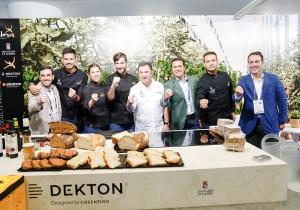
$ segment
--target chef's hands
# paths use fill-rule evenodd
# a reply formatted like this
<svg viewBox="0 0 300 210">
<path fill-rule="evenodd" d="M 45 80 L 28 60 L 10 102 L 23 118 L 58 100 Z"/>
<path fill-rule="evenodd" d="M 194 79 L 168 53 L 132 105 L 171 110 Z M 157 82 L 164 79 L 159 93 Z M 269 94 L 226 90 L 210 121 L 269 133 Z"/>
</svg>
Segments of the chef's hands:
<svg viewBox="0 0 300 210">
<path fill-rule="evenodd" d="M 129 95 L 128 98 L 128 102 L 130 105 L 134 103 L 135 101 L 135 95 Z"/>
<path fill-rule="evenodd" d="M 237 86 L 235 90 L 235 93 L 237 97 L 241 97 L 243 95 L 244 91 L 242 87 L 241 86 Z"/>
<path fill-rule="evenodd" d="M 71 88 L 69 88 L 69 91 L 68 96 L 74 100 L 75 101 L 79 101 L 80 99 L 79 95 L 77 95 L 76 90 L 75 90 Z"/>
<path fill-rule="evenodd" d="M 47 95 L 43 94 L 41 94 L 38 99 L 38 103 L 41 105 L 45 103 L 46 103 L 47 99 Z"/>
<path fill-rule="evenodd" d="M 200 102 L 200 108 L 203 109 L 209 108 L 208 107 L 208 103 L 210 102 L 206 99 L 201 99 Z"/>
<path fill-rule="evenodd" d="M 164 94 L 164 100 L 166 101 L 170 99 L 173 95 L 173 91 L 170 89 L 166 89 L 166 90 Z"/>
<path fill-rule="evenodd" d="M 119 86 L 120 77 L 114 77 L 112 83 L 112 87 L 115 88 Z"/>
<path fill-rule="evenodd" d="M 40 91 L 41 87 L 41 86 L 33 84 L 34 83 L 30 83 L 28 88 L 29 88 L 30 93 L 33 95 L 38 95 Z"/>
</svg>

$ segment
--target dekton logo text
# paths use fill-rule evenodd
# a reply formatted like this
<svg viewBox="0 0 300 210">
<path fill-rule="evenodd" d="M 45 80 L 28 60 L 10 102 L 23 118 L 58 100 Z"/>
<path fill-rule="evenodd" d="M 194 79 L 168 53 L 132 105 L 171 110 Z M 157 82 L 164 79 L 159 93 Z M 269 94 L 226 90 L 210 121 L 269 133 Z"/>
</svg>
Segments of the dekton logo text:
<svg viewBox="0 0 300 210">
<path fill-rule="evenodd" d="M 61 196 L 59 195 L 68 196 L 79 195 L 83 196 L 88 195 L 86 196 L 97 194 L 103 195 L 110 194 L 122 194 L 123 192 L 123 184 L 121 183 L 115 184 L 117 183 L 106 184 L 108 183 L 102 183 L 98 184 L 74 184 L 54 185 L 50 185 L 50 195 L 53 196 Z"/>
</svg>

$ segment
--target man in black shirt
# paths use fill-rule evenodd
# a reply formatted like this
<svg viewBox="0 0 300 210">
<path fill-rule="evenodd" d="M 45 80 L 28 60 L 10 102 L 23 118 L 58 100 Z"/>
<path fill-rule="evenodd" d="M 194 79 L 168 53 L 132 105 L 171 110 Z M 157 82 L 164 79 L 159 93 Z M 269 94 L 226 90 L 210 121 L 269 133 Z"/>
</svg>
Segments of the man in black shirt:
<svg viewBox="0 0 300 210">
<path fill-rule="evenodd" d="M 87 82 L 87 75 L 76 67 L 76 51 L 71 48 L 64 48 L 62 52 L 62 61 L 63 67 L 54 71 L 54 79 L 53 84 L 55 84 L 58 90 L 60 97 L 62 109 L 62 121 L 67 121 L 76 125 L 77 127 L 77 132 L 81 133 L 82 129 L 82 107 L 83 89 Z M 39 88 L 34 85 L 30 85 L 29 90 L 34 95 L 39 92 Z"/>
<path fill-rule="evenodd" d="M 137 83 L 137 78 L 127 72 L 127 56 L 121 52 L 117 52 L 113 57 L 114 64 L 117 71 L 107 78 L 106 83 L 107 88 L 108 86 L 107 98 L 109 102 L 110 114 L 111 123 L 110 124 L 110 130 L 114 131 L 129 130 L 134 130 L 134 122 L 132 113 L 127 110 L 126 105 L 130 89 L 133 85 Z"/>
<path fill-rule="evenodd" d="M 226 72 L 221 71 L 217 71 L 218 61 L 217 54 L 214 52 L 206 52 L 203 56 L 204 65 L 206 69 L 206 73 L 200 78 L 197 85 L 196 98 L 196 103 L 198 108 L 200 108 L 200 114 L 201 126 L 202 128 L 206 127 L 210 125 L 217 125 L 217 119 L 222 118 L 233 119 L 234 116 L 235 104 L 232 98 L 233 93 L 233 89 L 232 82 L 229 76 Z"/>
</svg>

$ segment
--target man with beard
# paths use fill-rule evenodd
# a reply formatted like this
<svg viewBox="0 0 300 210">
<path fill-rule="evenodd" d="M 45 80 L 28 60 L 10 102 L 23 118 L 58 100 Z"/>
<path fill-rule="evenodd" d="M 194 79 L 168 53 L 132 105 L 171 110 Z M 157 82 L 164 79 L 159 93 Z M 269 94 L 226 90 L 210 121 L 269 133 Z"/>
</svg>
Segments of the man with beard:
<svg viewBox="0 0 300 210">
<path fill-rule="evenodd" d="M 28 94 L 29 98 L 28 109 L 31 114 L 30 129 L 33 135 L 48 134 L 49 130 L 49 123 L 52 122 L 61 120 L 61 114 L 62 114 L 60 98 L 58 91 L 55 85 L 51 84 L 54 78 L 53 71 L 51 67 L 41 67 L 39 71 L 39 77 L 40 81 L 36 86 L 41 89 L 37 95 L 33 95 L 29 92 Z"/>
<path fill-rule="evenodd" d="M 117 52 L 113 57 L 114 64 L 116 72 L 109 76 L 106 81 L 106 85 L 108 89 L 107 98 L 109 103 L 110 113 L 110 130 L 115 131 L 130 130 L 134 130 L 134 122 L 132 113 L 127 110 L 126 105 L 129 93 L 131 87 L 137 83 L 137 78 L 127 72 L 127 56 L 122 52 Z"/>
<path fill-rule="evenodd" d="M 76 51 L 71 48 L 64 48 L 62 52 L 62 61 L 63 67 L 54 71 L 54 79 L 53 84 L 55 84 L 59 92 L 60 96 L 61 103 L 62 109 L 62 121 L 66 121 L 75 124 L 79 133 L 82 131 L 82 122 L 83 114 L 82 107 L 83 89 L 87 82 L 87 75 L 76 67 Z M 40 88 L 34 85 L 30 85 L 29 89 L 32 94 L 39 94 Z"/>
</svg>

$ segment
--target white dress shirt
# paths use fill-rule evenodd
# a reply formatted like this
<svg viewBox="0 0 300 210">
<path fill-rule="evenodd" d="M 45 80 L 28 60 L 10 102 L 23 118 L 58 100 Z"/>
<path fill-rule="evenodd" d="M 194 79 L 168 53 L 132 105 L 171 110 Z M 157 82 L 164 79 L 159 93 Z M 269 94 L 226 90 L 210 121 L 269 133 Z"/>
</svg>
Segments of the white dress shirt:
<svg viewBox="0 0 300 210">
<path fill-rule="evenodd" d="M 135 126 L 135 131 L 161 131 L 163 126 L 163 118 L 162 120 L 163 112 L 163 107 L 159 104 L 164 92 L 164 88 L 162 84 L 152 79 L 151 83 L 147 88 L 142 82 L 138 82 L 135 86 L 131 87 L 129 95 L 134 97 L 134 102 L 128 111 L 133 112 L 134 116 Z"/>
<path fill-rule="evenodd" d="M 193 100 L 192 94 L 189 86 L 187 78 L 185 76 L 185 79 L 181 80 L 180 80 L 177 78 L 176 78 L 184 94 L 186 103 L 187 105 L 187 113 L 185 114 L 190 115 L 195 113 L 195 110 Z"/>
</svg>

